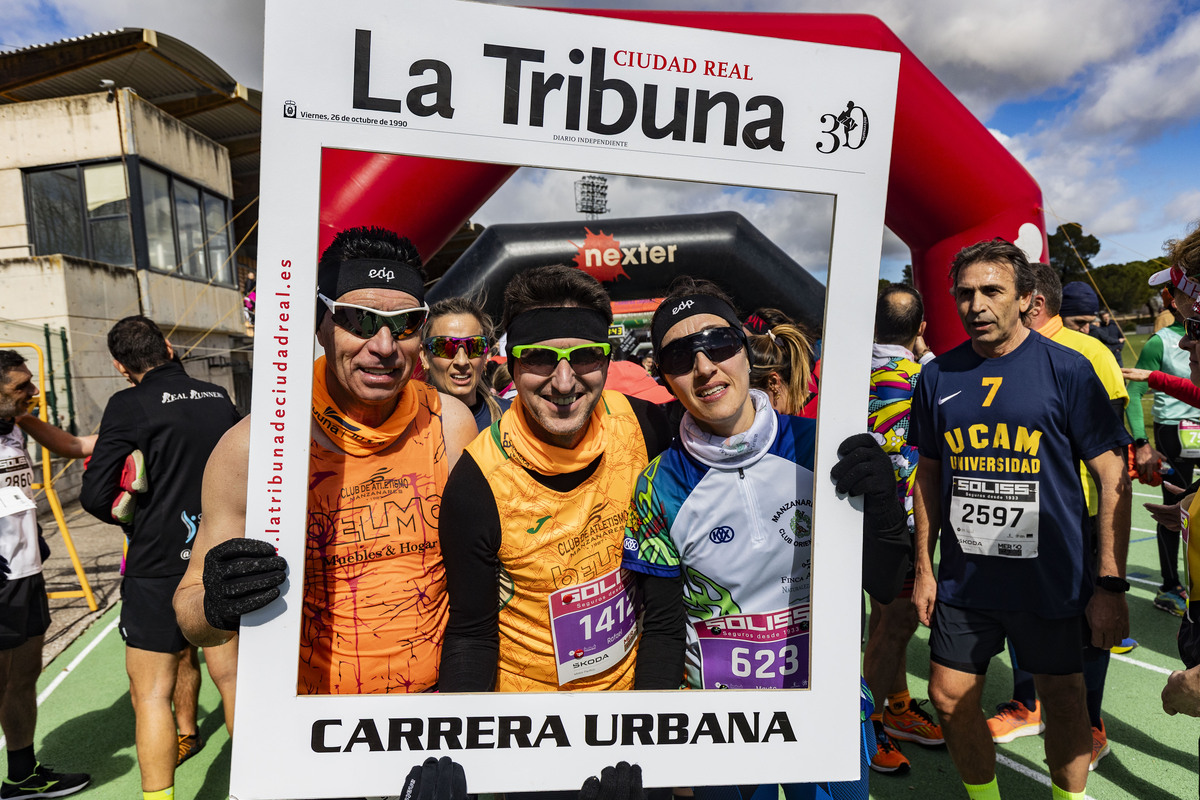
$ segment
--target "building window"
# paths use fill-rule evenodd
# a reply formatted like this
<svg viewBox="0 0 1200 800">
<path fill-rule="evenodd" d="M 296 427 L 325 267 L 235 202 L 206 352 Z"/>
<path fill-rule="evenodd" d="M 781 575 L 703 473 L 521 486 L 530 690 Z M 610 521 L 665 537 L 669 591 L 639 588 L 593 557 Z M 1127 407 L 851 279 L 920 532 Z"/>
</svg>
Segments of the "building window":
<svg viewBox="0 0 1200 800">
<path fill-rule="evenodd" d="M 205 277 L 205 241 L 200 204 L 200 189 L 175 180 L 174 184 L 175 218 L 181 260 L 180 265 L 184 274 L 195 277 Z"/>
<path fill-rule="evenodd" d="M 63 254 L 118 265 L 132 265 L 133 259 L 129 217 L 128 192 L 122 164 L 118 161 L 27 172 L 26 177 L 29 225 L 35 255 Z"/>
<path fill-rule="evenodd" d="M 128 194 L 123 165 L 119 162 L 85 166 L 83 171 L 88 230 L 91 247 L 91 258 L 97 261 L 119 265 L 131 265 L 133 261 L 132 246 L 129 223 L 129 209 Z"/>
<path fill-rule="evenodd" d="M 124 165 L 120 160 L 29 171 L 25 173 L 30 238 L 35 255 L 63 254 L 123 266 L 134 265 L 130 220 L 130 200 Z M 148 265 L 152 269 L 227 285 L 234 283 L 231 253 L 229 206 L 227 200 L 143 162 L 134 174 L 140 180 Z"/>
<path fill-rule="evenodd" d="M 177 271 L 183 275 L 227 285 L 233 285 L 230 251 L 228 204 L 226 200 L 174 176 L 149 166 L 143 162 L 140 169 L 150 268 L 167 272 Z"/>
<path fill-rule="evenodd" d="M 172 207 L 170 191 L 170 180 L 167 175 L 157 170 L 142 166 L 140 173 L 146 232 L 149 267 L 154 270 L 167 271 L 173 270 L 178 262 L 172 217 Z"/>
<path fill-rule="evenodd" d="M 204 211 L 205 227 L 208 234 L 207 243 L 208 262 L 210 266 L 210 272 L 215 282 L 226 284 L 233 284 L 233 267 L 229 252 L 228 223 L 227 203 L 214 195 L 204 193 Z"/>
</svg>

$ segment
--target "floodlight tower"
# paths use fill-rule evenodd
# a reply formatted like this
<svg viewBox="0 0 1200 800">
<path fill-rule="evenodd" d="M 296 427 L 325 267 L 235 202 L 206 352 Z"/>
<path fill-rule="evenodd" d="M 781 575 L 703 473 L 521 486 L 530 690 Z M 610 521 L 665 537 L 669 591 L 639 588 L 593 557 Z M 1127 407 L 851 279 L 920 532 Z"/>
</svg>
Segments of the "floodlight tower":
<svg viewBox="0 0 1200 800">
<path fill-rule="evenodd" d="M 598 215 L 608 213 L 607 198 L 607 179 L 599 175 L 586 175 L 574 182 L 576 211 L 585 214 L 589 220 L 596 219 Z"/>
</svg>

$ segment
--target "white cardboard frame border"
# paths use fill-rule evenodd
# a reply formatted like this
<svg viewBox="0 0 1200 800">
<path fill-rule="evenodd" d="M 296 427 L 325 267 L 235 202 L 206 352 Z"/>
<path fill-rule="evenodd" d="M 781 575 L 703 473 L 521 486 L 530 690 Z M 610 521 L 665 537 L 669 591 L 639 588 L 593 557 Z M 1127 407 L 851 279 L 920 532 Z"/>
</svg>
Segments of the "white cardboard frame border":
<svg viewBox="0 0 1200 800">
<path fill-rule="evenodd" d="M 817 475 L 827 474 L 842 439 L 863 429 L 871 334 L 862 311 L 873 303 L 881 243 L 899 56 L 892 54 L 548 12 L 451 2 L 353 0 L 339 4 L 338 19 L 312 29 L 323 8 L 316 0 L 270 0 L 267 13 L 257 340 L 254 391 L 257 408 L 284 408 L 283 459 L 276 459 L 269 410 L 252 429 L 246 530 L 267 530 L 268 477 L 277 473 L 282 479 L 282 531 L 304 531 L 314 295 L 321 148 L 332 147 L 833 194 L 836 198 L 826 303 L 821 411 L 818 428 Z M 295 693 L 303 554 L 303 536 L 281 536 L 276 546 L 294 568 L 281 600 L 243 621 L 239 674 L 239 697 L 230 790 L 237 799 L 394 794 L 409 768 L 432 753 L 424 751 L 313 753 L 310 740 L 313 720 L 339 719 L 346 739 L 355 720 L 372 717 L 384 731 L 390 717 L 533 716 L 560 715 L 573 747 L 444 752 L 464 764 L 471 792 L 579 787 L 586 777 L 619 760 L 639 762 L 647 786 L 848 779 L 858 776 L 859 593 L 851 583 L 821 577 L 860 574 L 860 512 L 835 494 L 830 480 L 817 480 L 813 513 L 824 535 L 814 537 L 811 691 L 651 692 L 297 697 Z M 515 38 L 583 37 L 578 24 L 586 19 L 590 41 L 684 41 L 691 48 L 719 47 L 751 54 L 762 63 L 781 63 L 778 56 L 832 59 L 859 71 L 850 82 L 872 99 L 871 135 L 879 146 L 864 170 L 826 171 L 781 163 L 760 152 L 737 160 L 600 147 L 548 148 L 544 142 L 514 139 L 499 147 L 476 136 L 445 136 L 447 131 L 349 127 L 282 118 L 283 100 L 319 96 L 339 79 L 349 85 L 344 56 L 317 62 L 307 58 L 305 44 L 329 41 L 331 25 L 352 32 L 354 19 L 376 31 L 446 28 L 461 36 L 464 9 L 477 27 Z M 685 713 L 694 723 L 700 713 L 761 712 L 764 725 L 778 709 L 790 714 L 797 742 L 581 747 L 584 714 Z M 288 364 L 284 403 L 273 392 L 277 362 Z M 285 327 L 280 318 L 282 300 L 295 300 Z M 797 724 L 805 717 L 823 720 L 811 729 Z M 281 278 L 282 262 L 291 261 L 290 279 Z M 284 469 L 274 474 L 269 462 L 282 460 Z"/>
</svg>

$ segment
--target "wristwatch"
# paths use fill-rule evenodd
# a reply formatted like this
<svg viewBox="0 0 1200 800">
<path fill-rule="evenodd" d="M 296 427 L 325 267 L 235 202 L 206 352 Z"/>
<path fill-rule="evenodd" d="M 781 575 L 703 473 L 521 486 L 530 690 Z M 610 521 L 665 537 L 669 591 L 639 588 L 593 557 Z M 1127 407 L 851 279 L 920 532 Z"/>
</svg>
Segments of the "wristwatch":
<svg viewBox="0 0 1200 800">
<path fill-rule="evenodd" d="M 1104 590 L 1115 593 L 1125 593 L 1129 591 L 1130 587 L 1130 583 L 1126 580 L 1116 576 L 1110 575 L 1097 577 L 1096 585 Z"/>
<path fill-rule="evenodd" d="M 1150 443 L 1147 438 L 1136 438 L 1133 443 L 1135 448 L 1139 448 Z"/>
</svg>

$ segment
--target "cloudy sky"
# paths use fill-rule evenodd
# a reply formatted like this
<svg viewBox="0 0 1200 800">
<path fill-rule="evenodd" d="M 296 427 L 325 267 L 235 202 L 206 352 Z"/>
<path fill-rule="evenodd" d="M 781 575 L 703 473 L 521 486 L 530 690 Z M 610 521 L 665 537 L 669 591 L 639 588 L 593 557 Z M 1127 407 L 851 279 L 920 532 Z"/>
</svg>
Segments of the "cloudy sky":
<svg viewBox="0 0 1200 800">
<path fill-rule="evenodd" d="M 566 2 L 546 0 L 543 6 L 633 7 L 737 11 L 864 13 L 880 17 L 1029 170 L 1043 189 L 1048 228 L 1067 221 L 1077 221 L 1103 241 L 1099 264 L 1157 257 L 1164 239 L 1180 235 L 1200 214 L 1200 0 L 849 0 L 643 0 Z M 179 37 L 209 55 L 245 85 L 262 87 L 262 3 L 251 0 L 208 0 L 198 4 L 167 0 L 0 0 L 0 47 L 8 49 L 114 28 L 147 27 Z M 796 205 L 817 213 L 823 204 L 799 198 L 776 203 L 759 192 L 740 196 L 756 224 L 815 272 L 823 272 L 828 240 L 815 221 L 801 236 L 792 224 Z M 614 215 L 712 210 L 730 198 L 708 187 L 672 186 L 666 190 L 618 180 L 610 190 Z M 524 173 L 478 214 L 481 222 L 505 221 L 504 209 L 538 203 L 562 209 L 575 176 L 528 172 Z M 889 235 L 885 240 L 884 276 L 895 278 L 908 258 L 902 243 Z"/>
</svg>

